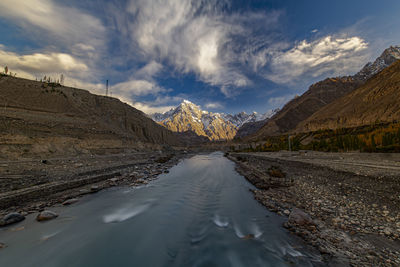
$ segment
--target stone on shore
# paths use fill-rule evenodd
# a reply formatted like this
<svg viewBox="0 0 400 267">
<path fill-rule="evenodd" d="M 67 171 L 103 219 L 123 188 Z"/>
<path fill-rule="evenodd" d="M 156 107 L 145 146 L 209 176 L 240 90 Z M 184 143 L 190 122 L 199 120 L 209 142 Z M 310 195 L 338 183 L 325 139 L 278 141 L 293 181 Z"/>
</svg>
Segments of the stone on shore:
<svg viewBox="0 0 400 267">
<path fill-rule="evenodd" d="M 47 210 L 45 210 L 38 214 L 38 217 L 37 215 L 36 220 L 40 222 L 42 221 L 46 221 L 51 220 L 57 217 L 59 217 L 57 216 L 59 215 L 54 212 Z"/>
<path fill-rule="evenodd" d="M 290 214 L 289 217 L 288 222 L 293 225 L 303 226 L 310 225 L 314 225 L 314 223 L 312 219 L 308 214 L 297 208 L 294 208 Z"/>
<path fill-rule="evenodd" d="M 75 203 L 79 201 L 79 199 L 75 198 L 70 198 L 72 199 L 68 199 L 63 202 L 62 205 L 70 205 Z"/>
<path fill-rule="evenodd" d="M 19 222 L 24 220 L 25 218 L 26 217 L 17 212 L 13 212 L 6 215 L 0 220 L 0 226 L 4 226 Z"/>
<path fill-rule="evenodd" d="M 91 193 L 95 193 L 99 191 L 100 191 L 100 187 L 97 185 L 93 185 L 92 187 L 91 185 L 90 191 Z"/>
</svg>

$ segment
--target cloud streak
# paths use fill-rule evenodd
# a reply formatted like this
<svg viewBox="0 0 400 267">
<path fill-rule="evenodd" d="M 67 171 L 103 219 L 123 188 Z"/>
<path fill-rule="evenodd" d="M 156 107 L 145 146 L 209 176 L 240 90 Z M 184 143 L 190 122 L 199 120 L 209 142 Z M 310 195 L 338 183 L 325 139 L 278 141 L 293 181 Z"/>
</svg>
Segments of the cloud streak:
<svg viewBox="0 0 400 267">
<path fill-rule="evenodd" d="M 363 64 L 366 56 L 365 51 L 368 47 L 368 43 L 360 37 L 355 36 L 351 37 L 336 37 L 329 35 L 320 39 L 310 42 L 303 40 L 287 51 L 278 51 L 271 53 L 269 62 L 270 66 L 269 70 L 265 75 L 266 78 L 280 84 L 293 83 L 306 76 L 317 77 L 327 73 L 334 75 L 344 75 L 358 68 Z"/>
<path fill-rule="evenodd" d="M 179 73 L 194 73 L 199 80 L 214 86 L 218 86 L 226 96 L 230 96 L 235 88 L 248 86 L 252 83 L 239 66 L 238 59 L 243 48 L 237 45 L 237 40 L 251 35 L 251 28 L 245 26 L 255 20 L 262 20 L 264 25 L 274 24 L 280 15 L 276 12 L 272 13 L 254 13 L 248 12 L 243 14 L 235 13 L 223 13 L 221 7 L 225 4 L 218 1 L 194 1 L 174 0 L 158 1 L 136 0 L 129 3 L 127 11 L 135 18 L 127 23 L 128 30 L 122 30 L 122 32 L 129 32 L 133 42 L 148 58 L 166 61 L 170 65 Z"/>
</svg>

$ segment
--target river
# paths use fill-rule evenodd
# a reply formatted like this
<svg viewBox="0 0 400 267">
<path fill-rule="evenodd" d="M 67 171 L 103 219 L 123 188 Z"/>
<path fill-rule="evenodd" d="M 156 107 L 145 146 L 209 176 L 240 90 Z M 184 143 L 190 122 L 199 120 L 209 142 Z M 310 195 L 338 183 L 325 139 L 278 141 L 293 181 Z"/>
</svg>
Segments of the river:
<svg viewBox="0 0 400 267">
<path fill-rule="evenodd" d="M 0 229 L 0 241 L 6 243 L 8 247 L 0 250 L 0 266 L 82 267 L 123 266 L 209 266 L 309 266 L 320 265 L 319 256 L 306 249 L 303 243 L 281 226 L 285 218 L 272 213 L 255 201 L 249 189 L 254 188 L 234 170 L 234 163 L 223 157 L 222 153 L 213 153 L 208 155 L 197 155 L 184 160 L 154 181 L 145 186 L 128 188 L 114 188 L 85 197 L 79 202 L 68 207 L 53 207 L 60 215 L 57 219 L 43 223 L 34 222 L 34 216 L 30 216 L 24 221 L 16 225 Z"/>
</svg>

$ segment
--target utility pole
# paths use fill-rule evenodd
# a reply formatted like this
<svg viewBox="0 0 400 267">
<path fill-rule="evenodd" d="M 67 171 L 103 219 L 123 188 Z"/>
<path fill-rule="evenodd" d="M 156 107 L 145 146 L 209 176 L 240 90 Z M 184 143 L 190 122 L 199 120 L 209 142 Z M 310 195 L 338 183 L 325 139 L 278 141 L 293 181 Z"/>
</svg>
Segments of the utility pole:
<svg viewBox="0 0 400 267">
<path fill-rule="evenodd" d="M 108 96 L 108 82 L 110 81 L 106 80 L 106 96 Z"/>
<path fill-rule="evenodd" d="M 288 136 L 288 140 L 289 152 L 291 152 L 291 147 L 290 134 Z"/>
</svg>

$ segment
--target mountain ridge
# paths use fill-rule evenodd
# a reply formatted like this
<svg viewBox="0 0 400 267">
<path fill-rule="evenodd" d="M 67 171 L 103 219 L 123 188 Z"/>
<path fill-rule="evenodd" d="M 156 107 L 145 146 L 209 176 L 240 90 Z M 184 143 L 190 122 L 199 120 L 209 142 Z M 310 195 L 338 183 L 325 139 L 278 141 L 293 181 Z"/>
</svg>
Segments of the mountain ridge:
<svg viewBox="0 0 400 267">
<path fill-rule="evenodd" d="M 314 131 L 322 129 L 335 129 L 345 127 L 354 127 L 368 125 L 377 122 L 387 122 L 400 121 L 400 106 L 399 102 L 400 96 L 400 60 L 399 60 L 375 75 L 364 84 L 350 93 L 325 106 L 306 120 L 300 123 L 295 131 L 307 132 L 305 131 Z"/>
</svg>

